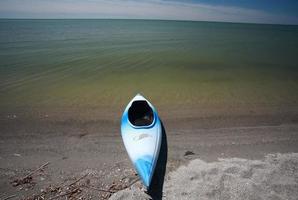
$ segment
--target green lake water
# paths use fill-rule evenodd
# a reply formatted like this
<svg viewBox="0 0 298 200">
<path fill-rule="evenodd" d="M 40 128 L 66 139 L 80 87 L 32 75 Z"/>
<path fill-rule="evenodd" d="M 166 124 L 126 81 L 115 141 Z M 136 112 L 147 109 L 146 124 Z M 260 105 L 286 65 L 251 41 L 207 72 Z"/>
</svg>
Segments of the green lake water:
<svg viewBox="0 0 298 200">
<path fill-rule="evenodd" d="M 120 107 L 124 105 L 137 93 L 142 93 L 158 106 L 217 106 L 264 105 L 298 105 L 298 26 L 242 24 L 224 23 L 135 20 L 0 20 L 0 109 L 12 109 L 20 107 L 45 107 L 49 108 L 62 107 Z"/>
</svg>

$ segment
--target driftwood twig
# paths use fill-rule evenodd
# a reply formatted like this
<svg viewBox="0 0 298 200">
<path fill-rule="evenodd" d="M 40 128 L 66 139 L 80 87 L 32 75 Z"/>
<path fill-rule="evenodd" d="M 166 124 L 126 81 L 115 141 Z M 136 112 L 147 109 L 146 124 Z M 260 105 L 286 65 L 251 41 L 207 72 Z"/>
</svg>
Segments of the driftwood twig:
<svg viewBox="0 0 298 200">
<path fill-rule="evenodd" d="M 86 174 L 77 179 L 73 182 L 69 183 L 71 184 L 65 184 L 67 183 L 63 184 L 62 184 L 58 187 L 62 188 L 66 186 L 73 186 L 75 184 L 89 175 L 89 173 Z"/>
<path fill-rule="evenodd" d="M 76 180 L 70 184 L 68 185 L 71 186 L 75 184 L 89 175 L 89 173 L 86 174 Z"/>
<path fill-rule="evenodd" d="M 84 187 L 88 188 L 89 189 L 95 190 L 101 192 L 112 193 L 110 194 L 115 193 L 119 191 L 114 190 L 107 190 L 95 187 L 91 186 L 84 185 Z"/>
<path fill-rule="evenodd" d="M 74 190 L 60 194 L 56 196 L 49 198 L 49 200 L 51 200 L 61 197 L 73 194 L 78 192 L 81 190 L 79 188 L 75 188 Z"/>
<path fill-rule="evenodd" d="M 21 178 L 16 179 L 11 182 L 13 186 L 17 187 L 16 186 L 28 183 L 32 183 L 32 175 L 41 170 L 48 165 L 49 165 L 49 162 L 46 162 L 46 163 L 42 165 L 32 172 Z"/>
<path fill-rule="evenodd" d="M 93 186 L 87 185 L 82 185 L 85 187 L 89 189 L 91 189 L 101 192 L 109 193 L 112 194 L 120 191 L 130 187 L 138 181 L 139 181 L 139 178 L 136 179 L 131 182 L 131 183 L 120 189 L 115 190 L 113 189 L 109 189 L 105 190 L 107 189 L 98 188 Z M 113 184 L 110 188 L 114 186 Z"/>
<path fill-rule="evenodd" d="M 125 189 L 130 187 L 141 179 L 137 178 L 134 180 L 129 184 L 125 187 Z"/>
<path fill-rule="evenodd" d="M 75 188 L 72 190 L 68 192 L 65 192 L 63 193 L 50 198 L 49 200 L 52 200 L 60 197 L 67 196 L 73 194 L 74 194 L 81 191 L 81 189 L 77 187 L 78 188 Z M 89 173 L 86 174 L 77 179 L 73 182 L 69 184 L 65 184 L 61 186 L 58 186 L 61 188 L 66 186 L 70 187 L 79 182 L 79 181 L 83 179 L 89 175 Z"/>
<path fill-rule="evenodd" d="M 24 177 L 24 179 L 30 177 L 34 174 L 40 170 L 41 170 L 45 167 L 50 164 L 50 162 L 46 162 L 46 163 L 42 165 L 38 168 Z"/>
<path fill-rule="evenodd" d="M 2 199 L 1 197 L 1 200 L 8 200 L 9 199 L 16 197 L 18 195 L 11 195 L 6 197 L 5 197 Z"/>
</svg>

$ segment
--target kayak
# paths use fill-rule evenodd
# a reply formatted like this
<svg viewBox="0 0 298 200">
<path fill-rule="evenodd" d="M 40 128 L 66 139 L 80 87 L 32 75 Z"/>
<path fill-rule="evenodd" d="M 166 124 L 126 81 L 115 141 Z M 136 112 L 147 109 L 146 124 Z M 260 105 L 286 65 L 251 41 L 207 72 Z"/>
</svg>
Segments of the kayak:
<svg viewBox="0 0 298 200">
<path fill-rule="evenodd" d="M 162 134 L 162 128 L 161 123 L 156 110 L 151 103 L 147 100 L 141 95 L 137 94 L 128 104 L 123 113 L 121 123 L 121 133 L 124 144 L 130 159 L 132 162 L 137 172 L 146 188 L 149 188 L 154 172 L 157 161 L 159 154 L 161 144 Z"/>
</svg>

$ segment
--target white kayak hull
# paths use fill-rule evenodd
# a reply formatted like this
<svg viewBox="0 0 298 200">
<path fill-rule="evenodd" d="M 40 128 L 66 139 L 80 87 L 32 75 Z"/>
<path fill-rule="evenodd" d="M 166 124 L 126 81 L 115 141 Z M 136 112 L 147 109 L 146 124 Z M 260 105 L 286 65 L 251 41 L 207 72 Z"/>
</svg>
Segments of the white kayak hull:
<svg viewBox="0 0 298 200">
<path fill-rule="evenodd" d="M 162 134 L 162 128 L 161 123 L 156 110 L 151 103 L 142 96 L 138 94 L 131 100 L 125 109 L 122 117 L 121 124 L 121 133 L 124 144 L 128 154 L 134 166 L 144 185 L 148 188 L 150 185 L 158 158 L 161 144 Z M 142 106 L 144 103 L 144 106 L 148 105 L 147 111 L 150 112 L 150 116 L 137 116 L 142 114 L 137 113 L 139 112 L 144 112 Z M 148 121 L 137 123 L 137 117 L 142 117 Z M 137 104 L 138 108 L 132 108 Z M 150 108 L 152 111 L 151 113 Z"/>
</svg>

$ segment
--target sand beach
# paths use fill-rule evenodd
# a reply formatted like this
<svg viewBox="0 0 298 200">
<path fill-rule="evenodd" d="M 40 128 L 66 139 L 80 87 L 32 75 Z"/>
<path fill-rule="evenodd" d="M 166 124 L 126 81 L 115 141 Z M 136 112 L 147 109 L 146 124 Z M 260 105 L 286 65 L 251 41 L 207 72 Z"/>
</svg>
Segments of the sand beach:
<svg viewBox="0 0 298 200">
<path fill-rule="evenodd" d="M 211 116 L 207 117 L 191 116 L 176 119 L 166 113 L 160 112 L 166 132 L 167 147 L 166 152 L 166 170 L 162 190 L 155 188 L 150 195 L 155 199 L 195 199 L 199 198 L 206 199 L 297 199 L 297 172 L 298 132 L 297 115 L 293 112 L 274 115 L 255 115 L 227 117 Z M 1 198 L 16 195 L 13 199 L 30 199 L 40 195 L 48 199 L 64 192 L 65 188 L 61 188 L 62 192 L 55 191 L 49 192 L 49 187 L 56 187 L 74 182 L 82 176 L 86 176 L 77 183 L 81 191 L 73 194 L 73 198 L 94 199 L 106 199 L 111 196 L 111 199 L 149 199 L 148 194 L 146 194 L 129 160 L 120 137 L 119 120 L 104 120 L 99 116 L 84 120 L 68 119 L 62 120 L 53 114 L 43 115 L 22 118 L 22 113 L 12 117 L 8 115 L 2 115 L 1 122 L 1 167 Z M 15 186 L 13 181 L 24 177 L 28 174 L 47 162 L 50 162 L 45 168 L 35 173 L 29 181 Z M 111 192 L 103 192 L 95 189 L 107 190 Z M 162 178 L 156 175 L 158 180 Z"/>
</svg>

